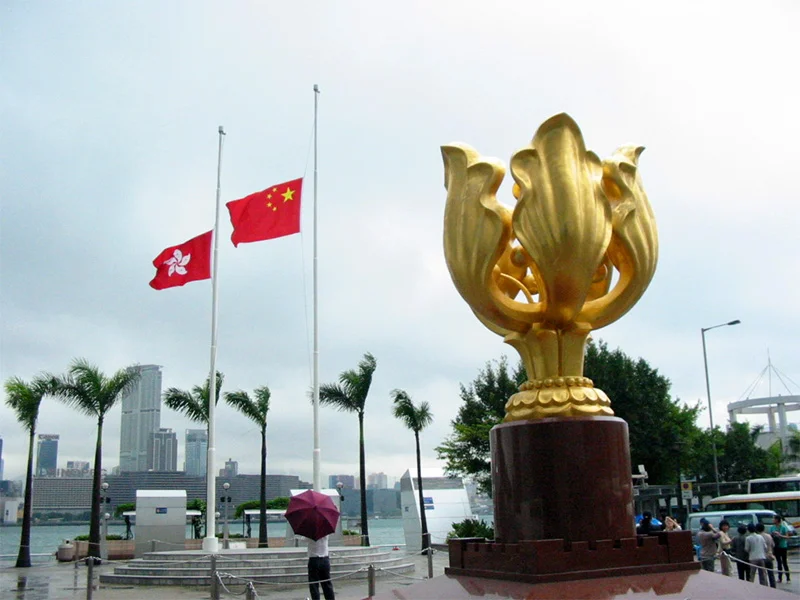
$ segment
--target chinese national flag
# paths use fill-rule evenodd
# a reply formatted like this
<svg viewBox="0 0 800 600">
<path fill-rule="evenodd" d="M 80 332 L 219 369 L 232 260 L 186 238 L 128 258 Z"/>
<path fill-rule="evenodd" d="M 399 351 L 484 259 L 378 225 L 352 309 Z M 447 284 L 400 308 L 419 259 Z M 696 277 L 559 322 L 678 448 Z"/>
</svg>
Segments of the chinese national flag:
<svg viewBox="0 0 800 600">
<path fill-rule="evenodd" d="M 182 286 L 189 282 L 211 278 L 211 259 L 212 231 L 208 231 L 181 244 L 167 248 L 154 259 L 153 264 L 157 270 L 156 276 L 149 284 L 153 289 L 160 290 L 172 287 Z"/>
<path fill-rule="evenodd" d="M 302 178 L 272 186 L 260 192 L 254 193 L 244 198 L 226 203 L 234 230 L 231 238 L 235 247 L 242 243 L 262 241 L 298 233 L 300 229 L 300 210 L 301 206 Z"/>
</svg>

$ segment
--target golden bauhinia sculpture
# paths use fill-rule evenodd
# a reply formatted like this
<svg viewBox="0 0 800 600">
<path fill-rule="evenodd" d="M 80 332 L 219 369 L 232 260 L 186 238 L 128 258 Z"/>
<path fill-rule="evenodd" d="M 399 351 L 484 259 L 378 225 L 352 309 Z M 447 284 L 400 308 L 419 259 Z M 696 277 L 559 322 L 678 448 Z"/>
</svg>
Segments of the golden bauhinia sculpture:
<svg viewBox="0 0 800 600">
<path fill-rule="evenodd" d="M 447 199 L 444 222 L 444 250 L 449 270 L 457 289 L 481 322 L 520 352 L 529 378 L 507 402 L 505 421 L 574 416 L 613 415 L 608 397 L 583 375 L 583 358 L 589 333 L 620 318 L 638 301 L 651 281 L 657 262 L 658 244 L 655 220 L 637 169 L 642 146 L 622 146 L 602 163 L 593 152 L 587 151 L 579 127 L 567 114 L 555 115 L 540 126 L 530 144 L 512 155 L 511 166 L 516 204 L 512 210 L 499 202 L 495 195 L 505 175 L 505 166 L 497 159 L 481 157 L 471 146 L 459 143 L 443 146 Z"/>
</svg>

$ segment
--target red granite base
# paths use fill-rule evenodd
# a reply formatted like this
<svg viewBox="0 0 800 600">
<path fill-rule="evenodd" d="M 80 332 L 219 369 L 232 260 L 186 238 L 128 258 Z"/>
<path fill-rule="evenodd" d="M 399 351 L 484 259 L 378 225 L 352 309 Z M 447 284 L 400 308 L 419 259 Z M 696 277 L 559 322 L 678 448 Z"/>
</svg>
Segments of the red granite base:
<svg viewBox="0 0 800 600">
<path fill-rule="evenodd" d="M 522 541 L 514 544 L 474 539 L 450 539 L 449 544 L 450 565 L 444 572 L 449 575 L 461 575 L 537 583 L 640 574 L 698 570 L 700 566 L 695 560 L 690 531 L 675 532 L 660 532 L 654 535 L 571 543 L 561 539 Z"/>
</svg>

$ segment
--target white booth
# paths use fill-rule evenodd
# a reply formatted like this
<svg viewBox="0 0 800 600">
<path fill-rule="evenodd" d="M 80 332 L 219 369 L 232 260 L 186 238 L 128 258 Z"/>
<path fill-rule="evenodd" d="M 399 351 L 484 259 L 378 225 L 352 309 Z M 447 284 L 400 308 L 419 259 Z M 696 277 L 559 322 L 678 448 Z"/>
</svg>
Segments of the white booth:
<svg viewBox="0 0 800 600">
<path fill-rule="evenodd" d="M 136 520 L 135 555 L 138 559 L 146 552 L 151 551 L 153 546 L 152 541 L 157 540 L 157 550 L 183 550 L 185 546 L 186 528 L 186 510 L 187 496 L 185 490 L 136 490 Z"/>
</svg>

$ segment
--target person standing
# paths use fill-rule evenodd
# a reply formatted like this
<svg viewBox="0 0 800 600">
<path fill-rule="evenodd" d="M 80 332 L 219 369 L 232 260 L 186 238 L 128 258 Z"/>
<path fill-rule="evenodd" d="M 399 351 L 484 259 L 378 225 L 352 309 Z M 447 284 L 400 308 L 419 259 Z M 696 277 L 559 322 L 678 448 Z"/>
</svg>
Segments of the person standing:
<svg viewBox="0 0 800 600">
<path fill-rule="evenodd" d="M 756 532 L 756 526 L 751 522 L 747 527 L 748 533 L 745 543 L 745 549 L 749 556 L 749 561 L 751 566 L 749 581 L 754 581 L 756 572 L 758 572 L 760 585 L 768 586 L 765 565 L 767 554 L 767 543 L 765 539 Z"/>
<path fill-rule="evenodd" d="M 718 541 L 721 568 L 722 572 L 725 576 L 732 576 L 732 562 L 729 554 L 732 546 L 732 540 L 728 533 L 730 526 L 729 522 L 723 518 L 719 525 L 720 537 Z"/>
<path fill-rule="evenodd" d="M 308 539 L 308 574 L 310 595 L 312 600 L 320 600 L 320 594 L 319 589 L 321 585 L 325 600 L 335 600 L 334 590 L 331 578 L 331 574 L 330 561 L 328 549 L 328 536 L 325 536 L 316 541 Z"/>
<path fill-rule="evenodd" d="M 788 544 L 788 539 L 793 533 L 781 515 L 776 515 L 774 519 L 774 524 L 770 530 L 771 535 L 775 541 L 774 553 L 777 565 L 778 582 L 781 582 L 784 571 L 785 573 L 786 581 L 791 582 L 790 573 L 787 560 Z"/>
<path fill-rule="evenodd" d="M 700 518 L 701 528 L 697 535 L 697 539 L 700 546 L 700 561 L 703 569 L 710 572 L 714 572 L 715 562 L 717 551 L 717 541 L 721 536 L 720 532 L 714 528 L 706 518 Z"/>
<path fill-rule="evenodd" d="M 760 522 L 756 524 L 756 532 L 764 538 L 767 546 L 767 550 L 765 562 L 765 567 L 767 574 L 770 587 L 775 588 L 776 586 L 774 572 L 774 541 L 771 535 L 765 532 L 765 527 L 763 523 Z"/>
<path fill-rule="evenodd" d="M 666 516 L 664 520 L 664 527 L 665 531 L 679 531 L 682 529 L 679 523 L 674 519 L 670 516 Z"/>
<path fill-rule="evenodd" d="M 733 538 L 732 549 L 733 555 L 737 560 L 737 569 L 739 580 L 750 580 L 749 556 L 745 548 L 745 543 L 748 532 L 746 525 L 738 525 L 738 535 Z"/>
</svg>

